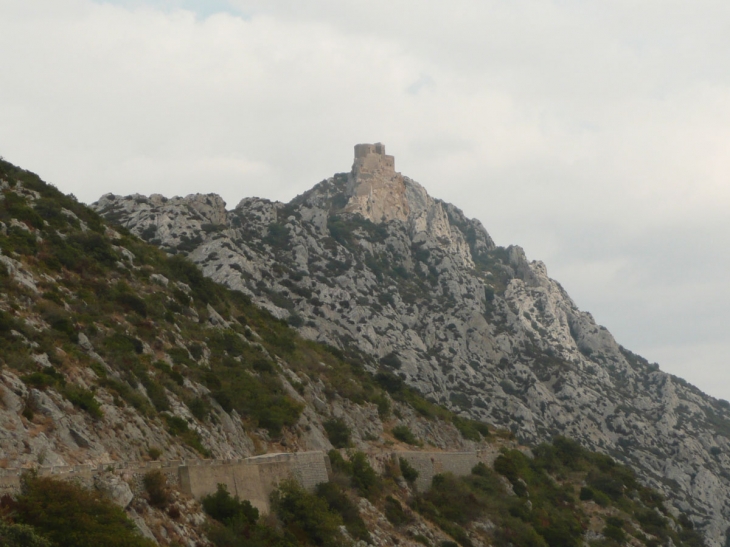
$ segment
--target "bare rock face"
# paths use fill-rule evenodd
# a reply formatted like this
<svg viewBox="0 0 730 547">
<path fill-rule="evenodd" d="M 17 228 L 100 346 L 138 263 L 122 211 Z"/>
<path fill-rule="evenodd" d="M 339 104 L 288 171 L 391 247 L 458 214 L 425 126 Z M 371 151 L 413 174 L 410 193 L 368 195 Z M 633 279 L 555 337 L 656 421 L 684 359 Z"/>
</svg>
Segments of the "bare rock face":
<svg viewBox="0 0 730 547">
<path fill-rule="evenodd" d="M 227 212 L 220 197 L 197 195 L 180 198 L 106 195 L 94 205 L 97 211 L 170 252 L 184 252 L 211 278 L 243 292 L 278 317 L 287 320 L 305 337 L 362 352 L 371 371 L 389 370 L 431 398 L 460 413 L 512 429 L 522 439 L 536 443 L 562 433 L 633 466 L 644 482 L 666 494 L 668 507 L 687 511 L 713 547 L 723 546 L 730 521 L 730 456 L 730 405 L 706 395 L 619 345 L 607 330 L 578 308 L 541 262 L 529 261 L 520 247 L 498 248 L 479 221 L 468 218 L 456 207 L 433 198 L 416 182 L 394 171 L 394 161 L 381 144 L 356 146 L 352 171 L 329 178 L 287 204 L 249 197 Z M 322 443 L 314 436 L 312 447 Z"/>
<path fill-rule="evenodd" d="M 124 509 L 133 501 L 134 495 L 128 483 L 118 476 L 111 473 L 94 476 L 94 487 L 101 492 L 109 499 Z"/>
</svg>

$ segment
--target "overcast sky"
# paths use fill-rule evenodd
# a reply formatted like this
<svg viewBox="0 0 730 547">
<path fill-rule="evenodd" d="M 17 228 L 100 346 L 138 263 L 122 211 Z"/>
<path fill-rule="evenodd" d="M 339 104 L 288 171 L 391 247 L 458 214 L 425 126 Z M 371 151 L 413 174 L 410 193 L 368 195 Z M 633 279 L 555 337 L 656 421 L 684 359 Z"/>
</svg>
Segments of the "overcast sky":
<svg viewBox="0 0 730 547">
<path fill-rule="evenodd" d="M 0 0 L 0 155 L 89 203 L 106 192 L 181 195 L 196 192 L 219 192 L 232 208 L 243 197 L 254 195 L 286 201 L 336 172 L 349 171 L 355 143 L 381 141 L 396 158 L 396 169 L 423 184 L 433 196 L 448 200 L 482 222 L 499 245 L 522 245 L 530 259 L 541 259 L 579 305 L 612 331 L 620 343 L 715 396 L 730 399 L 730 3 L 725 0 L 510 0 L 452 0 L 448 3 L 419 0 L 178 0 Z"/>
</svg>

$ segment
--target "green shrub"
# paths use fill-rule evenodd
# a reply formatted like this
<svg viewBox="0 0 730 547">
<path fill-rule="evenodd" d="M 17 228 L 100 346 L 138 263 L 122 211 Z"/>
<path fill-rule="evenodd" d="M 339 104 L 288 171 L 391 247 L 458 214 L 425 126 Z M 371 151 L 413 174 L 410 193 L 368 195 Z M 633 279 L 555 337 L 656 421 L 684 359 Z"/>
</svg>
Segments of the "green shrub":
<svg viewBox="0 0 730 547">
<path fill-rule="evenodd" d="M 0 518 L 0 544 L 4 547 L 53 547 L 50 541 L 40 536 L 33 527 L 21 524 L 6 523 Z"/>
<path fill-rule="evenodd" d="M 77 386 L 68 386 L 62 390 L 63 395 L 75 406 L 85 411 L 95 419 L 99 419 L 103 417 L 101 406 L 94 396 L 93 392 Z"/>
<path fill-rule="evenodd" d="M 344 475 L 349 478 L 351 486 L 356 489 L 361 496 L 371 498 L 377 495 L 382 488 L 382 480 L 371 466 L 365 453 L 358 451 L 350 453 L 349 460 L 345 460 L 338 451 L 333 449 L 328 454 L 333 471 Z"/>
<path fill-rule="evenodd" d="M 186 420 L 177 416 L 165 415 L 164 417 L 168 427 L 168 431 L 173 435 L 179 437 L 183 442 L 197 451 L 201 454 L 207 457 L 210 455 L 209 451 L 203 446 L 200 437 L 197 432 L 190 429 Z"/>
<path fill-rule="evenodd" d="M 153 412 L 147 400 L 143 395 L 129 385 L 129 383 L 108 378 L 101 379 L 100 385 L 110 390 L 113 394 L 117 395 L 128 404 L 140 411 L 143 415 L 148 416 Z M 119 404 L 118 399 L 116 404 Z"/>
<path fill-rule="evenodd" d="M 102 347 L 107 355 L 111 357 L 121 357 L 139 354 L 143 352 L 144 347 L 141 341 L 129 335 L 118 333 L 116 333 L 103 340 Z"/>
<path fill-rule="evenodd" d="M 143 478 L 143 483 L 150 505 L 161 508 L 165 508 L 170 501 L 170 493 L 167 484 L 167 480 L 164 474 L 159 470 L 152 470 L 145 474 Z"/>
<path fill-rule="evenodd" d="M 58 546 L 72 547 L 153 547 L 155 543 L 138 535 L 136 527 L 127 517 L 122 509 L 106 499 L 99 492 L 87 490 L 73 483 L 29 474 L 22 477 L 21 493 L 13 505 L 14 517 L 18 523 L 30 525 L 40 534 Z"/>
<path fill-rule="evenodd" d="M 281 482 L 279 488 L 271 494 L 271 504 L 273 512 L 278 516 L 284 526 L 294 537 L 305 538 L 314 545 L 325 547 L 338 547 L 345 542 L 339 530 L 339 526 L 343 525 L 340 515 L 330 510 L 326 501 L 319 497 L 306 491 L 294 479 Z"/>
<path fill-rule="evenodd" d="M 582 487 L 579 494 L 579 499 L 583 501 L 587 501 L 595 499 L 594 498 L 594 493 L 592 489 L 588 487 Z"/>
<path fill-rule="evenodd" d="M 305 320 L 298 313 L 293 313 L 287 318 L 287 322 L 291 327 L 296 328 L 302 327 L 305 323 Z"/>
<path fill-rule="evenodd" d="M 410 483 L 414 483 L 417 479 L 419 475 L 418 471 L 404 458 L 399 458 L 399 465 L 401 473 L 403 477 L 406 481 Z"/>
<path fill-rule="evenodd" d="M 209 415 L 211 410 L 210 404 L 207 400 L 200 397 L 195 397 L 187 401 L 188 408 L 195 418 L 203 422 Z"/>
<path fill-rule="evenodd" d="M 406 425 L 397 425 L 392 430 L 393 436 L 398 440 L 402 442 L 406 443 L 410 445 L 421 446 L 422 442 L 418 439 Z"/>
<path fill-rule="evenodd" d="M 148 310 L 146 302 L 138 296 L 130 292 L 120 292 L 115 298 L 115 300 L 125 311 L 137 313 L 140 317 L 147 317 L 148 313 Z"/>
<path fill-rule="evenodd" d="M 205 277 L 198 267 L 188 259 L 180 255 L 176 255 L 169 258 L 165 261 L 164 266 L 167 270 L 166 274 L 168 278 L 182 282 L 188 285 L 191 289 L 195 300 L 199 300 L 204 304 L 215 304 L 219 299 L 218 293 L 220 289 L 213 281 Z"/>
<path fill-rule="evenodd" d="M 349 428 L 341 418 L 334 418 L 324 422 L 324 427 L 330 441 L 335 448 L 347 448 L 350 444 L 350 437 L 351 433 Z"/>
<path fill-rule="evenodd" d="M 66 335 L 72 342 L 78 342 L 78 334 L 73 323 L 70 318 L 62 316 L 58 317 L 55 317 L 49 321 L 51 328 Z"/>
<path fill-rule="evenodd" d="M 586 481 L 591 488 L 595 491 L 600 491 L 614 500 L 618 500 L 623 495 L 624 489 L 624 485 L 620 477 L 610 474 L 592 470 L 587 476 Z"/>
<path fill-rule="evenodd" d="M 395 352 L 391 352 L 380 359 L 380 363 L 384 366 L 395 369 L 401 369 L 402 363 L 400 359 Z"/>
<path fill-rule="evenodd" d="M 145 389 L 148 397 L 155 408 L 159 412 L 170 410 L 170 404 L 164 388 L 158 383 L 152 379 L 145 373 L 141 373 L 137 375 Z"/>
<path fill-rule="evenodd" d="M 44 390 L 50 387 L 57 386 L 61 386 L 65 385 L 65 379 L 62 374 L 61 374 L 51 367 L 47 367 L 39 371 L 22 376 L 21 379 L 26 385 L 40 390 Z"/>
<path fill-rule="evenodd" d="M 640 524 L 642 528 L 646 533 L 660 537 L 665 537 L 668 524 L 667 519 L 652 509 L 646 509 L 644 510 L 638 510 L 634 515 Z"/>
<path fill-rule="evenodd" d="M 352 467 L 350 462 L 344 459 L 340 452 L 336 450 L 332 449 L 328 453 L 329 460 L 333 471 L 342 473 L 350 477 L 352 473 Z"/>
<path fill-rule="evenodd" d="M 352 469 L 351 480 L 352 486 L 357 489 L 361 496 L 371 498 L 379 493 L 382 486 L 380 478 L 371 466 L 365 453 L 359 451 L 352 454 L 350 459 L 351 471 Z"/>
<path fill-rule="evenodd" d="M 593 501 L 598 505 L 602 507 L 608 507 L 611 503 L 611 499 L 607 495 L 600 491 L 593 491 Z"/>
<path fill-rule="evenodd" d="M 4 253 L 9 254 L 13 252 L 23 255 L 36 255 L 38 252 L 38 242 L 33 234 L 16 226 L 10 226 L 7 237 L 0 237 L 0 244 Z"/>
<path fill-rule="evenodd" d="M 3 203 L 5 209 L 11 216 L 20 221 L 37 229 L 43 229 L 44 226 L 43 219 L 34 209 L 29 206 L 27 200 L 22 196 L 14 192 L 5 192 Z"/>
<path fill-rule="evenodd" d="M 220 360 L 216 360 L 211 363 L 211 370 L 205 376 L 204 381 L 211 390 L 216 401 L 228 412 L 235 409 L 242 415 L 252 418 L 258 426 L 267 429 L 272 436 L 279 436 L 283 427 L 295 425 L 304 407 L 286 394 L 280 379 L 275 373 L 262 372 L 257 376 L 239 366 L 235 367 L 228 367 Z"/>
<path fill-rule="evenodd" d="M 52 226 L 57 228 L 62 227 L 70 223 L 72 223 L 75 227 L 79 227 L 79 223 L 74 219 L 72 219 L 63 214 L 61 205 L 57 200 L 44 197 L 42 197 L 34 202 L 33 207 L 40 216 Z"/>
<path fill-rule="evenodd" d="M 602 531 L 603 535 L 608 539 L 614 540 L 620 544 L 624 544 L 626 540 L 626 534 L 622 528 L 616 526 L 610 525 L 606 525 Z"/>
<path fill-rule="evenodd" d="M 15 330 L 21 332 L 25 331 L 24 330 L 16 319 L 8 313 L 3 310 L 0 310 L 0 336 L 4 337 L 8 337 L 12 336 L 10 331 Z M 3 272 L 7 273 L 7 270 L 2 269 Z"/>
<path fill-rule="evenodd" d="M 480 421 L 462 418 L 454 415 L 452 422 L 465 439 L 477 442 L 479 441 L 484 437 L 488 437 L 490 434 L 488 425 Z"/>
<path fill-rule="evenodd" d="M 372 539 L 368 530 L 361 516 L 357 506 L 351 499 L 349 495 L 335 482 L 327 482 L 318 484 L 316 491 L 317 496 L 325 500 L 330 510 L 339 514 L 341 517 L 347 530 L 353 538 L 364 541 L 368 543 L 372 543 Z"/>
<path fill-rule="evenodd" d="M 263 241 L 276 249 L 283 249 L 288 246 L 290 238 L 289 230 L 285 225 L 278 223 L 271 223 L 268 227 L 268 233 Z"/>
<path fill-rule="evenodd" d="M 427 537 L 421 534 L 416 534 L 412 536 L 413 540 L 427 547 L 431 547 L 431 543 Z"/>
<path fill-rule="evenodd" d="M 206 513 L 213 518 L 224 524 L 230 524 L 237 520 L 241 520 L 246 523 L 251 524 L 255 524 L 259 518 L 259 513 L 258 509 L 254 508 L 248 500 L 240 501 L 238 496 L 232 497 L 224 484 L 218 483 L 216 492 L 202 498 L 201 502 Z"/>
<path fill-rule="evenodd" d="M 394 526 L 398 526 L 409 523 L 413 520 L 412 517 L 405 512 L 400 502 L 390 495 L 385 498 L 384 513 L 388 521 L 392 523 Z"/>
<path fill-rule="evenodd" d="M 100 234 L 92 232 L 82 232 L 70 236 L 69 240 L 83 251 L 84 255 L 105 266 L 110 267 L 114 265 L 119 259 L 119 257 L 112 247 L 109 241 Z"/>
</svg>

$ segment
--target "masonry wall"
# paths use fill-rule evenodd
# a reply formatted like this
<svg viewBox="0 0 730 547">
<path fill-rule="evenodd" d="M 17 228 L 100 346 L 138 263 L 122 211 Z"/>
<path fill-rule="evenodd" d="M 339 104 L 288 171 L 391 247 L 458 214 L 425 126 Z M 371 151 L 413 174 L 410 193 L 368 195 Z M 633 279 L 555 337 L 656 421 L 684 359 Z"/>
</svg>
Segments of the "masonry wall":
<svg viewBox="0 0 730 547">
<path fill-rule="evenodd" d="M 317 484 L 329 481 L 324 452 L 291 453 L 269 454 L 245 459 L 239 462 L 214 466 L 200 465 L 181 466 L 179 472 L 181 490 L 198 499 L 216 491 L 218 483 L 224 484 L 230 493 L 248 500 L 261 511 L 269 512 L 269 496 L 282 480 L 289 478 L 297 480 L 306 490 L 313 491 Z"/>
<path fill-rule="evenodd" d="M 471 470 L 479 461 L 476 452 L 448 453 L 440 452 L 403 452 L 399 453 L 395 453 L 394 456 L 405 460 L 418 471 L 419 475 L 415 483 L 418 490 L 423 491 L 430 487 L 433 477 L 438 474 L 447 473 L 452 473 L 457 476 L 464 476 L 470 474 Z"/>
<path fill-rule="evenodd" d="M 224 484 L 231 494 L 250 501 L 255 507 L 264 512 L 269 512 L 269 496 L 281 481 L 290 477 L 295 479 L 305 488 L 311 491 L 321 482 L 328 482 L 326 456 L 322 451 L 294 453 L 271 454 L 233 461 L 218 460 L 151 462 L 114 462 L 109 464 L 43 467 L 36 469 L 40 475 L 73 480 L 89 488 L 93 487 L 95 476 L 107 471 L 113 472 L 129 483 L 134 495 L 140 495 L 144 490 L 142 482 L 145 474 L 152 470 L 160 470 L 166 477 L 169 484 L 198 499 L 216 491 L 218 483 Z M 20 475 L 28 469 L 0 469 L 0 495 L 18 493 L 20 489 Z"/>
<path fill-rule="evenodd" d="M 216 491 L 218 483 L 224 484 L 231 494 L 250 501 L 253 505 L 263 512 L 269 512 L 269 496 L 281 481 L 288 478 L 293 478 L 309 491 L 313 491 L 316 485 L 329 480 L 329 460 L 323 451 L 270 454 L 238 460 L 219 460 L 148 462 L 114 462 L 109 464 L 41 467 L 36 470 L 40 475 L 73 480 L 87 487 L 93 487 L 95 476 L 108 471 L 113 472 L 129 483 L 135 495 L 143 494 L 144 489 L 142 481 L 145 474 L 156 469 L 164 473 L 169 484 L 198 499 Z M 497 449 L 490 448 L 485 450 L 466 452 L 375 452 L 367 454 L 372 466 L 380 473 L 384 472 L 387 462 L 401 458 L 406 460 L 420 473 L 415 486 L 422 491 L 429 488 L 434 475 L 448 472 L 460 476 L 468 475 L 476 464 L 481 461 L 491 466 L 498 454 Z M 21 473 L 28 469 L 0 469 L 0 495 L 19 493 Z"/>
<path fill-rule="evenodd" d="M 248 500 L 261 511 L 268 511 L 267 498 L 258 466 L 243 462 L 213 466 L 193 465 L 179 467 L 179 474 L 180 490 L 198 499 L 216 491 L 218 483 L 225 485 L 231 494 L 240 498 Z"/>
<path fill-rule="evenodd" d="M 491 448 L 485 450 L 461 452 L 394 452 L 391 457 L 404 459 L 418 471 L 419 475 L 415 484 L 418 490 L 423 491 L 429 488 L 435 475 L 445 473 L 451 473 L 457 476 L 464 476 L 469 475 L 476 464 L 482 462 L 491 467 L 499 453 L 496 449 Z"/>
</svg>

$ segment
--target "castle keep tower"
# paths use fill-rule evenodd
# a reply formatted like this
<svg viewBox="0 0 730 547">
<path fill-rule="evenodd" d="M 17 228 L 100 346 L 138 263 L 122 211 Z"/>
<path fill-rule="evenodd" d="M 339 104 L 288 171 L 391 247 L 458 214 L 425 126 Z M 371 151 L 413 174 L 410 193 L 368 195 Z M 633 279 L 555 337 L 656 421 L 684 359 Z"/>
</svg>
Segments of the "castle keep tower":
<svg viewBox="0 0 730 547">
<path fill-rule="evenodd" d="M 395 174 L 394 167 L 394 157 L 385 154 L 385 146 L 381 143 L 373 144 L 359 144 L 355 145 L 355 162 L 353 166 L 353 170 L 357 169 L 362 172 L 363 168 L 367 171 L 372 171 L 378 168 L 389 170 Z"/>
<path fill-rule="evenodd" d="M 348 182 L 348 191 L 350 198 L 345 208 L 345 212 L 359 213 L 373 222 L 383 222 L 393 220 L 407 220 L 410 213 L 410 208 L 407 201 L 405 184 L 401 174 L 394 171 L 394 157 L 385 154 L 385 146 L 381 143 L 355 145 L 355 158 Z"/>
</svg>

